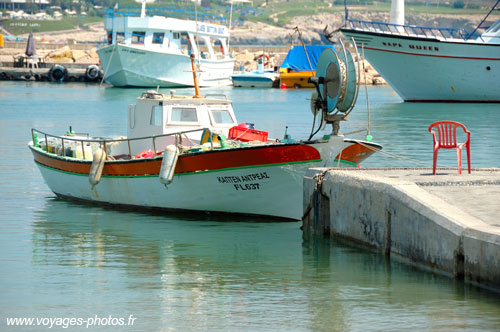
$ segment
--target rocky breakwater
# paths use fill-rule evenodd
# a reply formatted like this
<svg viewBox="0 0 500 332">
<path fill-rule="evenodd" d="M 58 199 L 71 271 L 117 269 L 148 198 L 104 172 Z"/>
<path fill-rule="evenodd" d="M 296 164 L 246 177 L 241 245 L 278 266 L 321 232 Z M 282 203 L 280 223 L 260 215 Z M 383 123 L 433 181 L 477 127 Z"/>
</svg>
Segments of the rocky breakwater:
<svg viewBox="0 0 500 332">
<path fill-rule="evenodd" d="M 256 52 L 252 52 L 245 50 L 235 53 L 235 71 L 237 72 L 252 71 L 257 70 L 257 58 L 264 56 L 266 60 L 266 70 L 271 70 L 281 65 L 287 54 L 282 52 L 267 52 L 264 47 L 264 51 Z M 359 65 L 361 72 L 360 83 L 370 85 L 382 85 L 387 83 L 381 76 L 366 60 L 363 60 Z M 355 59 L 356 63 L 357 59 Z"/>
</svg>

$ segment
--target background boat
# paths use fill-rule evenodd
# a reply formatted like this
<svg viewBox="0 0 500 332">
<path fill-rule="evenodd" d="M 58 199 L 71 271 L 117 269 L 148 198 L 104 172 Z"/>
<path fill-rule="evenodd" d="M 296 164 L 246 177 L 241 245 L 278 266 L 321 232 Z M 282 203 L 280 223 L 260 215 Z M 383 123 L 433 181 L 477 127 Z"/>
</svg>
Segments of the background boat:
<svg viewBox="0 0 500 332">
<path fill-rule="evenodd" d="M 400 96 L 403 100 L 411 102 L 500 102 L 500 24 L 500 19 L 482 34 L 468 33 L 458 29 L 438 27 L 423 27 L 403 24 L 402 0 L 394 0 L 393 5 L 401 16 L 394 18 L 395 22 L 387 23 L 347 19 L 341 31 L 349 39 L 353 38 L 366 58 Z M 492 10 L 499 4 L 498 0 Z"/>
<path fill-rule="evenodd" d="M 131 10 L 108 11 L 105 21 L 105 27 L 107 34 L 107 43 L 97 50 L 104 73 L 104 80 L 112 85 L 122 87 L 126 86 L 147 87 L 170 87 L 193 86 L 192 75 L 188 72 L 191 70 L 190 55 L 194 53 L 196 60 L 200 86 L 205 87 L 231 84 L 230 78 L 233 72 L 234 58 L 230 55 L 228 47 L 229 29 L 225 26 L 213 22 L 225 22 L 225 18 L 200 14 L 196 16 L 196 20 L 189 19 L 185 20 L 157 15 L 151 16 L 146 16 L 145 1 L 138 17 L 138 12 Z M 162 14 L 162 11 L 155 10 L 154 14 Z"/>
<path fill-rule="evenodd" d="M 333 48 L 332 46 L 318 45 L 310 45 L 306 46 L 294 46 L 288 53 L 279 69 L 280 77 L 280 86 L 287 88 L 312 88 L 315 86 L 307 81 L 309 78 L 315 76 L 317 72 L 315 72 L 319 57 L 322 51 L 327 48 Z"/>
<path fill-rule="evenodd" d="M 231 78 L 233 83 L 233 86 L 238 87 L 251 87 L 266 88 L 277 87 L 279 84 L 279 73 L 275 70 L 266 70 L 266 66 L 268 66 L 269 56 L 264 53 L 256 57 L 258 69 L 253 71 L 234 74 Z"/>
</svg>

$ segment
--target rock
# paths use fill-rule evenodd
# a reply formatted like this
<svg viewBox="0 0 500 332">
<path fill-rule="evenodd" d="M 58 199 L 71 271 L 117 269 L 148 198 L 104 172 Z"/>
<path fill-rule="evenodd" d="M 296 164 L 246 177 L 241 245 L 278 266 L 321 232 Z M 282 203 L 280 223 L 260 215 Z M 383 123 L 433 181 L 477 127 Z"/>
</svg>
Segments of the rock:
<svg viewBox="0 0 500 332">
<path fill-rule="evenodd" d="M 48 52 L 47 59 L 51 62 L 59 62 L 63 63 L 74 62 L 73 59 L 73 53 L 69 47 L 68 46 L 64 46 L 64 47 L 58 49 L 49 53 Z"/>
</svg>

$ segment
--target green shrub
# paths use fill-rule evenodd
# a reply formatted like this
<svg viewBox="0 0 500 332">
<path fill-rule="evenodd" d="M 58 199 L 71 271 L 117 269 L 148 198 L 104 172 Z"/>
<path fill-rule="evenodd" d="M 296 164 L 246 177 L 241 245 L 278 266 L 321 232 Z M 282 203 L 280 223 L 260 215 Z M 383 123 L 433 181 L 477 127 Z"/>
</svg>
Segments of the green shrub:
<svg viewBox="0 0 500 332">
<path fill-rule="evenodd" d="M 463 9 L 465 6 L 465 5 L 464 1 L 460 0 L 458 0 L 453 3 L 453 8 L 459 9 Z"/>
</svg>

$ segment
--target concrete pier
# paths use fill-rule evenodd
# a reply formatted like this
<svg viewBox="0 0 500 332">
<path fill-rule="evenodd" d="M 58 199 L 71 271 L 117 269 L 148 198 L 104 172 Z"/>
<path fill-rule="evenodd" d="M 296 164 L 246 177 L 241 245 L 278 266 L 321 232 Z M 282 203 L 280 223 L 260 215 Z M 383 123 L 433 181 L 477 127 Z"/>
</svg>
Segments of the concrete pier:
<svg viewBox="0 0 500 332">
<path fill-rule="evenodd" d="M 19 68 L 13 67 L 4 67 L 0 66 L 0 81 L 6 80 L 13 81 L 23 81 L 27 80 L 36 81 L 78 82 L 101 82 L 103 75 L 103 71 L 99 66 L 95 65 L 61 64 L 45 64 L 39 68 L 29 68 L 23 67 Z"/>
<path fill-rule="evenodd" d="M 303 225 L 304 237 L 320 234 L 344 239 L 381 251 L 386 254 L 431 270 L 447 274 L 474 284 L 500 291 L 500 168 L 473 169 L 471 175 L 465 170 L 459 176 L 456 169 L 438 169 L 437 174 L 432 176 L 432 169 L 374 169 L 356 170 L 315 168 L 309 170 L 304 179 L 304 212 Z"/>
</svg>

